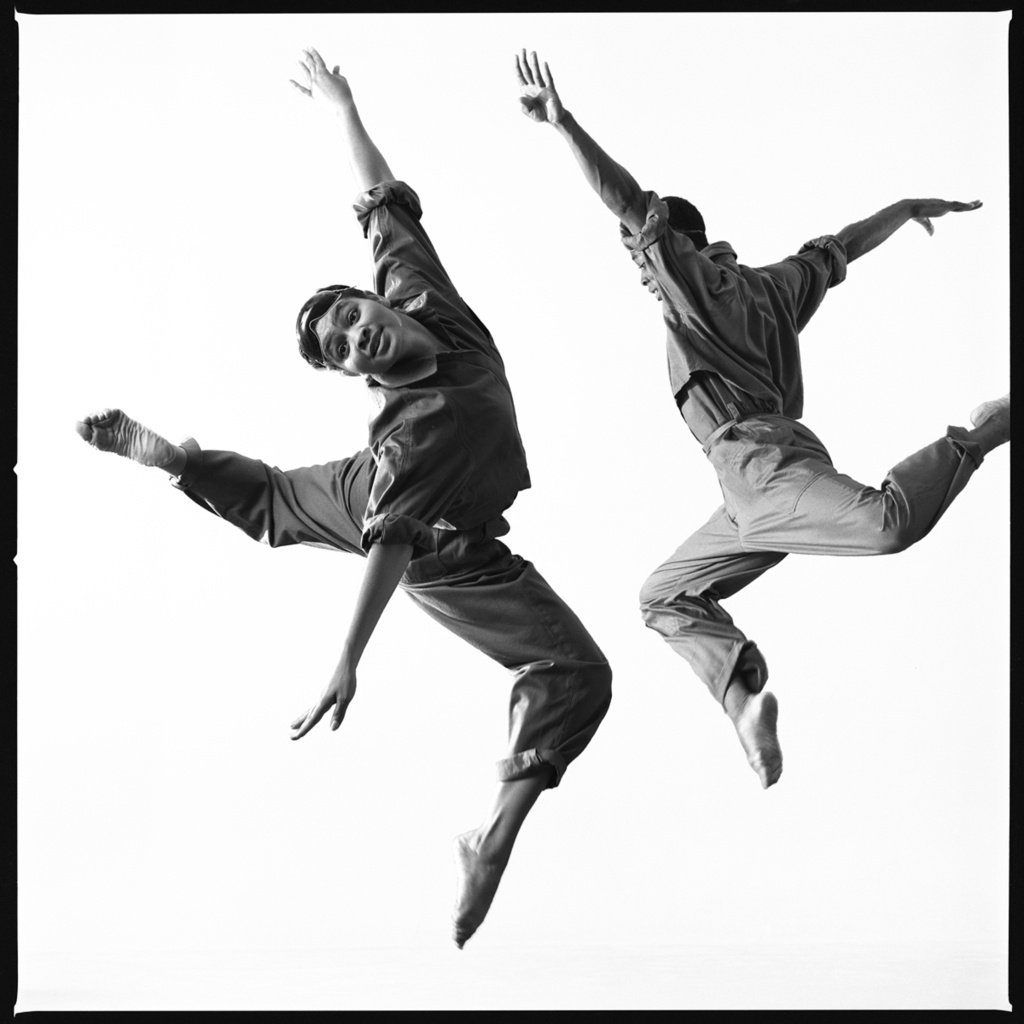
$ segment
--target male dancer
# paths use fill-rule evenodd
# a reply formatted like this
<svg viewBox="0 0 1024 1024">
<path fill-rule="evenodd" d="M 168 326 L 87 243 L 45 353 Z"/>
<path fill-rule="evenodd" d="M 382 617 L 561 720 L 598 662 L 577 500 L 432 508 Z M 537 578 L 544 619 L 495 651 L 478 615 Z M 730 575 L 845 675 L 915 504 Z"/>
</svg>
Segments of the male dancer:
<svg viewBox="0 0 1024 1024">
<path fill-rule="evenodd" d="M 453 842 L 458 882 L 452 936 L 460 949 L 484 920 L 524 819 L 543 790 L 558 785 L 567 765 L 584 750 L 609 708 L 612 675 L 606 659 L 583 625 L 532 565 L 497 540 L 510 529 L 502 514 L 531 483 L 503 362 L 489 332 L 456 291 L 421 224 L 417 193 L 396 178 L 363 126 L 346 80 L 310 48 L 300 60 L 305 83 L 292 82 L 338 125 L 359 190 L 355 211 L 373 246 L 374 292 L 338 285 L 317 291 L 300 309 L 296 326 L 301 356 L 314 367 L 364 377 L 377 409 L 370 421 L 370 446 L 349 459 L 287 472 L 232 452 L 201 450 L 193 439 L 174 445 L 114 408 L 79 421 L 78 433 L 93 446 L 166 471 L 193 501 L 272 547 L 304 543 L 366 556 L 368 563 L 338 665 L 317 703 L 292 723 L 294 740 L 305 736 L 333 706 L 331 728 L 338 728 L 356 691 L 356 667 L 381 614 L 398 585 L 429 615 L 513 673 L 507 754 L 498 764 L 498 786 L 483 824 Z"/>
<path fill-rule="evenodd" d="M 892 468 L 879 489 L 869 488 L 836 471 L 822 442 L 799 421 L 803 396 L 798 335 L 821 302 L 827 289 L 845 279 L 847 264 L 875 248 L 908 220 L 917 220 L 932 235 L 931 218 L 976 209 L 982 205 L 930 199 L 903 200 L 835 234 L 813 239 L 783 262 L 755 270 L 738 263 L 735 252 L 725 241 L 708 245 L 703 219 L 692 203 L 646 191 L 590 138 L 561 103 L 548 66 L 524 51 L 515 58 L 522 111 L 534 121 L 551 124 L 567 142 L 588 182 L 620 222 L 622 240 L 641 272 L 641 283 L 659 299 L 667 328 L 668 367 L 673 396 L 686 423 L 717 471 L 725 503 L 648 578 L 640 597 L 644 621 L 688 661 L 733 722 L 749 762 L 765 789 L 777 781 L 782 771 L 775 696 L 764 690 L 768 668 L 756 645 L 738 629 L 720 603 L 793 551 L 808 554 L 885 554 L 903 550 L 927 534 L 991 449 L 1010 440 L 1009 395 L 981 404 L 971 415 L 972 429 L 949 427 L 945 435 Z"/>
</svg>

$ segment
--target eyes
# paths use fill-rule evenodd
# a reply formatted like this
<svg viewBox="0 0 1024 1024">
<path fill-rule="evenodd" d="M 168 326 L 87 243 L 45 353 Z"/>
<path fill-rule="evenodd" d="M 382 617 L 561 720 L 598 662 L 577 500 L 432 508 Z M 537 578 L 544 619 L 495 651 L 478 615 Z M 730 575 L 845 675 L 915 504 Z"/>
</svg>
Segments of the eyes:
<svg viewBox="0 0 1024 1024">
<path fill-rule="evenodd" d="M 336 361 L 342 364 L 349 354 L 349 348 L 346 338 L 336 336 L 334 347 Z M 359 310 L 355 307 L 351 307 L 343 314 L 343 320 L 350 326 L 354 325 L 359 319 Z"/>
</svg>

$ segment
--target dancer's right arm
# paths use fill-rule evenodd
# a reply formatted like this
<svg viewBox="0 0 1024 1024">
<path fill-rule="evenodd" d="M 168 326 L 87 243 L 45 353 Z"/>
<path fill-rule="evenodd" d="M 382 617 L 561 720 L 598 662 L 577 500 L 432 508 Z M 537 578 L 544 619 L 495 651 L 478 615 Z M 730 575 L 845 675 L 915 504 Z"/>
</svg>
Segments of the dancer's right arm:
<svg viewBox="0 0 1024 1024">
<path fill-rule="evenodd" d="M 355 608 L 339 662 L 328 684 L 315 705 L 292 722 L 293 740 L 301 738 L 319 722 L 330 708 L 334 708 L 331 720 L 331 730 L 337 729 L 344 718 L 348 706 L 356 693 L 356 669 L 366 645 L 413 555 L 413 544 L 375 544 L 371 546 Z"/>
<path fill-rule="evenodd" d="M 632 234 L 638 232 L 646 220 L 647 202 L 643 191 L 633 177 L 607 154 L 579 125 L 571 113 L 563 107 L 546 61 L 542 72 L 536 53 L 532 52 L 528 61 L 525 49 L 516 58 L 516 70 L 520 88 L 520 103 L 524 114 L 537 122 L 551 124 L 567 142 L 587 181 L 609 209 Z"/>
<path fill-rule="evenodd" d="M 314 48 L 303 50 L 299 63 L 303 71 L 305 86 L 292 79 L 291 84 L 305 95 L 310 97 L 318 107 L 338 122 L 345 142 L 350 165 L 358 190 L 362 192 L 383 181 L 391 181 L 395 178 L 386 161 L 370 137 L 362 123 L 347 80 L 339 74 L 340 67 L 336 65 L 333 71 L 328 71 L 323 59 Z M 311 141 L 311 149 L 315 155 L 316 139 Z"/>
</svg>

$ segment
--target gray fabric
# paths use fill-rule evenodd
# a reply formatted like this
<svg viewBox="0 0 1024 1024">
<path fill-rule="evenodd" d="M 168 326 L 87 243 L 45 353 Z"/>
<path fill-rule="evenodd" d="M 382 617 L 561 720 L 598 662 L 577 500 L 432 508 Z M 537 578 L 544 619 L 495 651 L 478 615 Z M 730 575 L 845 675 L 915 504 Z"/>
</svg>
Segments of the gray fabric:
<svg viewBox="0 0 1024 1024">
<path fill-rule="evenodd" d="M 722 701 L 729 683 L 739 676 L 750 691 L 759 692 L 767 679 L 767 667 L 759 650 L 719 604 L 791 553 L 837 555 L 873 555 L 899 552 L 926 536 L 983 460 L 980 450 L 958 427 L 893 467 L 877 490 L 836 471 L 822 442 L 802 424 L 782 416 L 765 414 L 730 424 L 709 447 L 708 457 L 718 474 L 724 501 L 708 522 L 682 544 L 647 580 L 640 595 L 643 618 L 690 664 L 718 701 Z"/>
<path fill-rule="evenodd" d="M 611 697 L 611 671 L 601 651 L 573 611 L 557 595 L 530 562 L 513 553 L 495 537 L 508 527 L 501 519 L 464 531 L 436 529 L 433 549 L 414 556 L 400 586 L 428 615 L 514 674 L 510 697 L 508 745 L 497 767 L 498 779 L 509 780 L 534 774 L 546 764 L 553 768 L 550 785 L 557 786 L 565 769 L 586 747 L 607 711 Z M 230 451 L 203 450 L 192 440 L 183 490 L 193 501 L 244 531 L 247 535 L 275 547 L 302 543 L 362 555 L 363 519 L 377 467 L 369 449 L 329 464 L 284 471 Z"/>
</svg>

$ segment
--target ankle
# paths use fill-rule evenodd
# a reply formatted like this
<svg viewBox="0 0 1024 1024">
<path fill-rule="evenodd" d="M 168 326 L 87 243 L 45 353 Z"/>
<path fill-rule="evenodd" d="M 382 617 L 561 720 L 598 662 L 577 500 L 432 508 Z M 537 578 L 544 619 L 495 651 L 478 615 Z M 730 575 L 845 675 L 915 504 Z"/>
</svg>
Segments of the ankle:
<svg viewBox="0 0 1024 1024">
<path fill-rule="evenodd" d="M 734 680 L 729 685 L 723 698 L 723 707 L 728 717 L 735 723 L 742 715 L 753 695 L 739 680 Z"/>
</svg>

